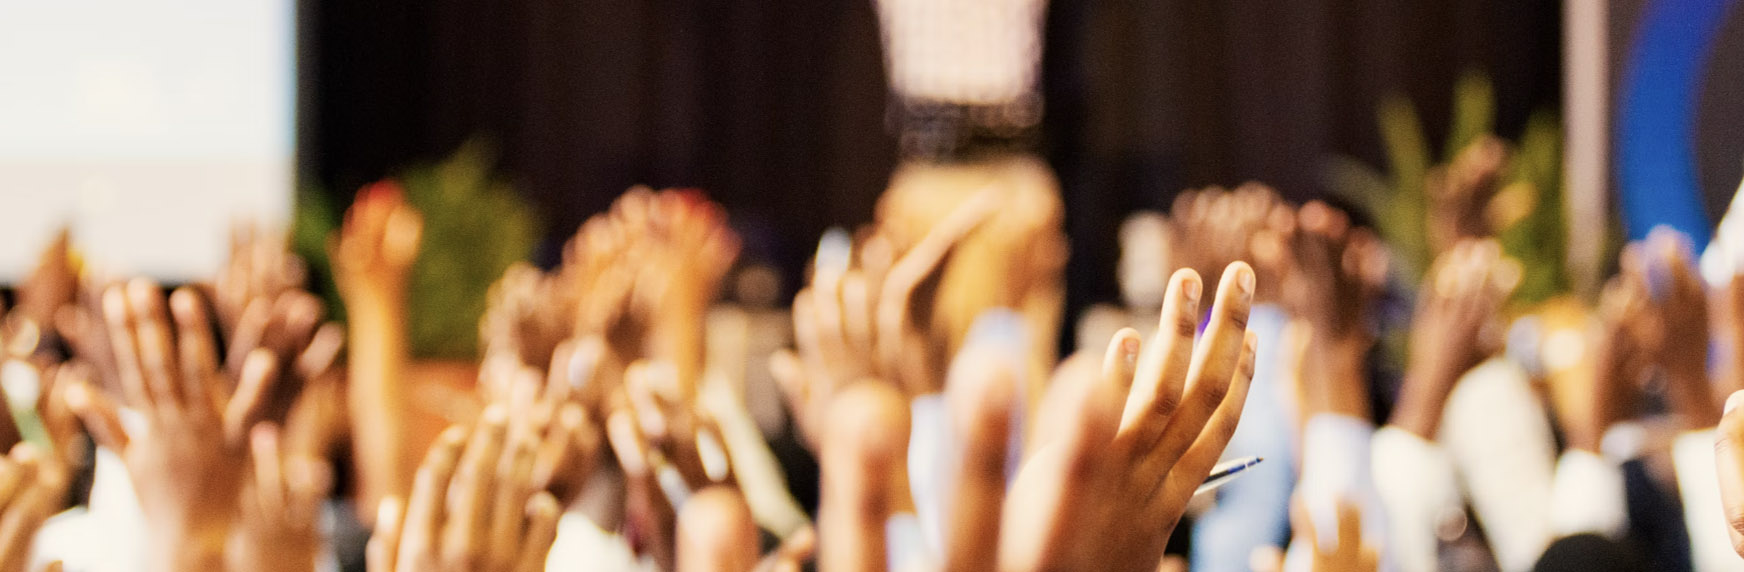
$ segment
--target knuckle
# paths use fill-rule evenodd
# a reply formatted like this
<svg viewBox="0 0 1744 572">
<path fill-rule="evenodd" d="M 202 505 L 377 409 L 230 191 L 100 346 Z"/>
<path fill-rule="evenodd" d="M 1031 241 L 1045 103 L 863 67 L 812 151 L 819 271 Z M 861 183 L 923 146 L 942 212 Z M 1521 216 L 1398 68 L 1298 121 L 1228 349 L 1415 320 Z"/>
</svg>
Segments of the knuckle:
<svg viewBox="0 0 1744 572">
<path fill-rule="evenodd" d="M 1196 318 L 1192 315 L 1184 313 L 1176 317 L 1175 324 L 1175 335 L 1181 338 L 1190 339 L 1196 336 L 1198 324 Z"/>
<path fill-rule="evenodd" d="M 1210 403 L 1213 407 L 1223 402 L 1228 395 L 1230 390 L 1230 383 L 1226 380 L 1206 380 L 1202 385 L 1201 391 L 1206 401 Z"/>
<path fill-rule="evenodd" d="M 1248 325 L 1249 315 L 1246 308 L 1233 308 L 1234 311 L 1228 312 L 1229 322 L 1231 325 L 1240 330 L 1245 331 Z"/>
<path fill-rule="evenodd" d="M 1725 514 L 1726 520 L 1731 530 L 1740 534 L 1744 534 L 1744 505 L 1729 505 L 1725 507 Z M 1734 537 L 1734 542 L 1744 542 L 1744 538 Z"/>
<path fill-rule="evenodd" d="M 1180 397 L 1170 392 L 1164 391 L 1158 393 L 1152 402 L 1151 408 L 1154 414 L 1167 416 L 1171 414 L 1180 406 Z"/>
</svg>

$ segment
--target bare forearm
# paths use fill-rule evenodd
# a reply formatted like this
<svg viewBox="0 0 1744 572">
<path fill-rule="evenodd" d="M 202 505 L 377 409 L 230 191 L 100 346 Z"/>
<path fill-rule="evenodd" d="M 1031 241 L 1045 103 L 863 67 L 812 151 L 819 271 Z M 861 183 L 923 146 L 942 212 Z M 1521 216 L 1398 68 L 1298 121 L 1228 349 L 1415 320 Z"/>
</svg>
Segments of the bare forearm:
<svg viewBox="0 0 1744 572">
<path fill-rule="evenodd" d="M 1435 440 L 1447 395 L 1457 379 L 1457 375 L 1443 371 L 1423 371 L 1408 373 L 1390 421 L 1391 425 L 1407 430 L 1424 439 Z"/>
<path fill-rule="evenodd" d="M 365 515 L 373 515 L 375 506 L 383 496 L 402 495 L 408 490 L 417 455 L 406 448 L 410 402 L 404 379 L 409 359 L 406 313 L 403 299 L 387 296 L 352 296 L 351 303 L 348 400 L 353 420 L 354 444 L 359 461 L 361 506 Z"/>
<path fill-rule="evenodd" d="M 147 540 L 148 568 L 151 572 L 179 572 L 191 570 L 225 570 L 224 546 L 226 531 L 221 528 L 202 530 L 190 530 L 184 527 L 157 527 Z"/>
<path fill-rule="evenodd" d="M 1686 367 L 1670 367 L 1666 369 L 1669 393 L 1668 397 L 1681 425 L 1687 430 L 1698 430 L 1713 427 L 1718 424 L 1720 418 L 1718 404 L 1714 397 L 1707 378 L 1705 368 L 1698 365 L 1693 365 Z"/>
<path fill-rule="evenodd" d="M 1358 418 L 1369 418 L 1369 402 L 1367 370 L 1365 364 L 1369 343 L 1363 340 L 1352 338 L 1316 343 L 1312 350 L 1316 356 L 1313 374 L 1320 379 L 1308 378 L 1307 383 L 1319 384 L 1321 389 L 1316 391 L 1317 403 L 1309 404 L 1318 411 L 1343 415 Z"/>
</svg>

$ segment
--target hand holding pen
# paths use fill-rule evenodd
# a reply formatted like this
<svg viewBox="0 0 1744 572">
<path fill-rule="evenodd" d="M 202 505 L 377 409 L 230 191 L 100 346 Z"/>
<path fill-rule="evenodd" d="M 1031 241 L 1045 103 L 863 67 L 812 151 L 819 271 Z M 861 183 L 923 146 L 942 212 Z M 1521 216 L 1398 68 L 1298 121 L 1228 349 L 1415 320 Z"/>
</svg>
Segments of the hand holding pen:
<svg viewBox="0 0 1744 572">
<path fill-rule="evenodd" d="M 977 367 L 954 367 L 946 389 L 963 447 L 941 556 L 946 570 L 1033 570 L 1091 566 L 1111 570 L 1156 570 L 1166 543 L 1192 496 L 1205 484 L 1237 424 L 1253 373 L 1255 338 L 1245 328 L 1256 280 L 1250 267 L 1237 262 L 1224 271 L 1204 337 L 1196 339 L 1202 281 L 1193 270 L 1181 270 L 1171 279 L 1157 338 L 1146 345 L 1130 328 L 1115 335 L 1099 369 L 1080 356 L 1067 361 L 1049 389 L 1026 455 L 1008 487 L 1005 472 L 1013 384 L 1003 382 L 1011 373 L 1003 360 L 988 358 Z M 820 571 L 881 569 L 905 547 L 886 540 L 885 525 L 893 510 L 894 493 L 873 476 L 902 461 L 908 421 L 901 397 L 888 385 L 862 382 L 836 398 L 822 452 L 822 515 L 819 521 Z"/>
</svg>

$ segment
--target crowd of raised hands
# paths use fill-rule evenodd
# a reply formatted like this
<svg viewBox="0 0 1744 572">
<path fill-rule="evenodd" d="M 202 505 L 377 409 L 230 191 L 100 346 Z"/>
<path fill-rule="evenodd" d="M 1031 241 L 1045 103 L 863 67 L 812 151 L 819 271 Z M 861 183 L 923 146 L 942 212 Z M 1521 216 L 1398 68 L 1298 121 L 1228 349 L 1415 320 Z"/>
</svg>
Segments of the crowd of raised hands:
<svg viewBox="0 0 1744 572">
<path fill-rule="evenodd" d="M 1378 235 L 1352 214 L 1319 201 L 1296 206 L 1260 184 L 1182 192 L 1168 214 L 1136 214 L 1121 231 L 1123 305 L 1092 309 L 1077 327 L 1077 349 L 1056 360 L 1065 249 L 1058 202 L 996 185 L 964 190 L 893 189 L 870 225 L 825 233 L 782 327 L 750 330 L 780 339 L 773 355 L 732 355 L 706 347 L 741 245 L 724 211 L 695 191 L 632 189 L 574 233 L 554 268 L 513 265 L 490 290 L 478 358 L 459 384 L 429 377 L 407 344 L 409 272 L 419 256 L 423 220 L 392 181 L 364 188 L 328 246 L 347 321 L 331 323 L 283 235 L 247 226 L 233 233 L 229 261 L 210 281 L 167 289 L 147 279 L 112 276 L 79 259 L 65 232 L 53 240 L 0 319 L 1 381 L 8 406 L 0 410 L 0 569 L 498 571 L 555 569 L 766 570 L 1314 570 L 1739 569 L 1744 548 L 1744 410 L 1744 328 L 1744 272 L 1704 279 L 1686 238 L 1665 228 L 1624 249 L 1616 272 L 1590 306 L 1569 299 L 1525 312 L 1508 303 L 1524 269 L 1506 256 L 1462 188 L 1483 185 L 1451 174 L 1434 217 L 1434 261 L 1414 285 Z M 1225 489 L 1200 490 L 1222 460 L 1265 456 Z M 746 395 L 782 395 L 780 431 L 751 420 Z M 816 476 L 783 465 L 782 442 L 815 461 Z M 744 370 L 765 370 L 776 394 L 743 388 Z"/>
</svg>

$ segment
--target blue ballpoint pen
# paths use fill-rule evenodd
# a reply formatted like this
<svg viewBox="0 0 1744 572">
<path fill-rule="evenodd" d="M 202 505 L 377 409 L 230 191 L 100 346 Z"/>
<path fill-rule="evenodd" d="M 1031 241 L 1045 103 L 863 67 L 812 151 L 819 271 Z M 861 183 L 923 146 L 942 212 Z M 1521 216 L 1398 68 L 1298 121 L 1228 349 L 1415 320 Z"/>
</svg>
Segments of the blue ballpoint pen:
<svg viewBox="0 0 1744 572">
<path fill-rule="evenodd" d="M 1210 492 L 1233 480 L 1246 470 L 1264 461 L 1259 457 L 1244 457 L 1218 464 L 1199 487 L 1195 491 L 1194 495 L 1196 496 Z"/>
</svg>

